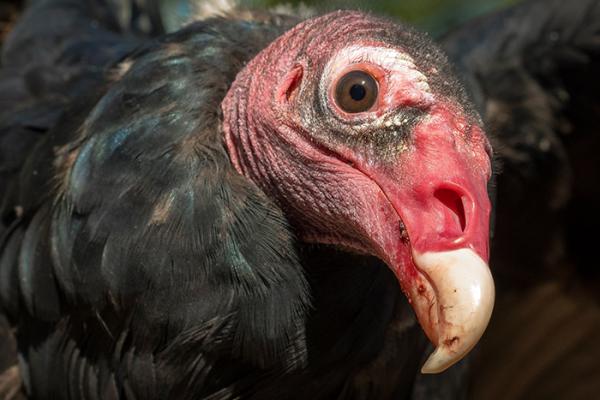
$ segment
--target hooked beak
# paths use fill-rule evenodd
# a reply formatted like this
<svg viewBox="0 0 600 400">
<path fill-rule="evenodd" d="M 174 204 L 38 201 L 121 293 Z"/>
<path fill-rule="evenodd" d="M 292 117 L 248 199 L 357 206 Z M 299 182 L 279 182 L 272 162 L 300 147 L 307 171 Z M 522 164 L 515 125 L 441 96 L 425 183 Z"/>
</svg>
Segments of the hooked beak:
<svg viewBox="0 0 600 400">
<path fill-rule="evenodd" d="M 493 309 L 495 293 L 493 279 L 487 264 L 488 256 L 488 218 L 490 206 L 487 197 L 477 196 L 477 189 L 469 190 L 464 186 L 471 186 L 471 182 L 458 186 L 454 190 L 442 189 L 433 189 L 439 182 L 435 177 L 429 177 L 426 184 L 410 191 L 408 196 L 418 198 L 414 203 L 404 194 L 387 195 L 399 215 L 408 238 L 401 246 L 389 241 L 386 253 L 395 255 L 387 262 L 397 275 L 401 285 L 409 300 L 425 333 L 436 348 L 422 368 L 422 373 L 440 373 L 460 360 L 476 345 L 488 324 Z M 463 208 L 456 203 L 465 204 Z"/>
<path fill-rule="evenodd" d="M 489 255 L 489 218 L 491 206 L 487 192 L 487 183 L 490 173 L 490 161 L 482 144 L 485 140 L 481 129 L 471 133 L 471 143 L 464 139 L 457 130 L 447 126 L 447 119 L 439 118 L 416 130 L 413 150 L 404 155 L 398 164 L 369 171 L 369 175 L 377 184 L 383 193 L 387 204 L 391 206 L 399 219 L 395 222 L 387 222 L 388 228 L 379 227 L 386 233 L 373 236 L 386 237 L 379 242 L 380 256 L 395 273 L 416 314 L 425 333 L 436 348 L 422 368 L 423 373 L 440 373 L 460 360 L 476 345 L 488 324 L 493 309 L 495 293 L 493 280 L 487 264 Z M 400 229 L 393 227 L 393 223 L 400 224 Z"/>
<path fill-rule="evenodd" d="M 471 249 L 463 248 L 444 252 L 428 252 L 423 254 L 413 253 L 413 258 L 416 266 L 426 278 L 428 287 L 423 293 L 434 294 L 430 299 L 422 295 L 412 296 L 414 308 L 427 335 L 437 347 L 420 370 L 424 373 L 440 373 L 464 357 L 475 345 L 479 340 L 488 324 L 494 304 L 494 286 L 492 276 L 486 263 Z"/>
</svg>

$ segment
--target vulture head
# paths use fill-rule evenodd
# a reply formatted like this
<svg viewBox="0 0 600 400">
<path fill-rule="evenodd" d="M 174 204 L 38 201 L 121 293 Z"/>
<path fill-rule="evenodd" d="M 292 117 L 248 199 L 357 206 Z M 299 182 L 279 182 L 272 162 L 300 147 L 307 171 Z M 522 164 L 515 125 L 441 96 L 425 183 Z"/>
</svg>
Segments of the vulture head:
<svg viewBox="0 0 600 400">
<path fill-rule="evenodd" d="M 491 150 L 480 120 L 453 74 L 443 54 L 424 36 L 404 26 L 358 12 L 342 11 L 305 21 L 274 41 L 245 66 L 237 76 L 222 105 L 226 149 L 236 170 L 256 184 L 282 207 L 300 239 L 306 242 L 331 244 L 352 251 L 380 257 L 394 273 L 413 308 L 423 329 L 436 348 L 421 370 L 427 373 L 440 372 L 459 360 L 477 343 L 489 321 L 494 301 L 494 284 L 488 267 L 490 203 L 486 185 L 491 175 Z"/>
</svg>

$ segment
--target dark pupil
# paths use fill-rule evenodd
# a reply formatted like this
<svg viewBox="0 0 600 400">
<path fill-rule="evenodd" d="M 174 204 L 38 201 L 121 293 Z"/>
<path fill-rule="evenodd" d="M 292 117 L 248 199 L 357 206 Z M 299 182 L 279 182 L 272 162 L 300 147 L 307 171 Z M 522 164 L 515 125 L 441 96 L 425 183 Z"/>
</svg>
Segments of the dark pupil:
<svg viewBox="0 0 600 400">
<path fill-rule="evenodd" d="M 366 88 L 362 85 L 364 84 L 355 84 L 351 86 L 350 91 L 350 95 L 352 99 L 356 101 L 360 101 L 364 99 L 366 95 Z"/>
<path fill-rule="evenodd" d="M 335 100 L 338 106 L 344 111 L 348 113 L 358 113 L 367 111 L 373 107 L 378 97 L 378 88 L 377 81 L 371 75 L 364 71 L 360 70 L 355 70 L 347 73 L 339 79 L 336 85 L 335 92 Z"/>
</svg>

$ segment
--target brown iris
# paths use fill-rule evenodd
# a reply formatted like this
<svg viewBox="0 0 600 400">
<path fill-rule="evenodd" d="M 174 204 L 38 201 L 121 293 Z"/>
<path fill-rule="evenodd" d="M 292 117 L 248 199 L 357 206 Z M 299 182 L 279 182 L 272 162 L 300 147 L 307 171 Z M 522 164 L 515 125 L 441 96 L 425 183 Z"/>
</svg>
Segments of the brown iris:
<svg viewBox="0 0 600 400">
<path fill-rule="evenodd" d="M 374 105 L 378 94 L 378 88 L 377 81 L 370 75 L 364 71 L 356 70 L 346 74 L 339 80 L 335 89 L 335 100 L 338 106 L 344 111 L 348 113 L 357 113 L 367 111 Z"/>
</svg>

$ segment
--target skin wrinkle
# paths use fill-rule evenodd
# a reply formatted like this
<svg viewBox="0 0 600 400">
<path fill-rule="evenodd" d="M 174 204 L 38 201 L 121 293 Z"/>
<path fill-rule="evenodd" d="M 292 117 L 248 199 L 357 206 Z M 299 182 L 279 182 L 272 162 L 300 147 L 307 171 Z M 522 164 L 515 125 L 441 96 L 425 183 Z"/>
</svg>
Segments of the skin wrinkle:
<svg viewBox="0 0 600 400">
<path fill-rule="evenodd" d="M 269 106 L 261 107 L 260 117 L 248 111 L 248 98 L 273 100 L 273 89 L 264 87 L 260 82 L 270 82 L 272 77 L 280 77 L 288 72 L 290 64 L 304 63 L 308 69 L 313 69 L 311 76 L 318 74 L 314 57 L 309 58 L 311 62 L 306 61 L 305 53 L 314 53 L 321 57 L 331 51 L 331 44 L 345 40 L 351 30 L 353 37 L 369 37 L 381 35 L 385 30 L 357 13 L 334 13 L 318 19 L 320 23 L 305 22 L 300 24 L 285 35 L 286 39 L 272 44 L 251 63 L 262 64 L 251 77 L 246 78 L 248 83 L 233 86 L 239 88 L 247 86 L 247 95 L 243 95 L 244 91 L 239 89 L 233 89 L 237 96 L 235 104 L 232 108 L 235 112 L 232 116 L 237 132 L 254 131 L 254 135 L 237 135 L 235 140 L 232 136 L 232 131 L 225 126 L 227 144 L 236 156 L 232 158 L 235 166 L 244 174 L 263 186 L 268 185 L 270 191 L 278 191 L 276 198 L 288 196 L 298 199 L 299 203 L 319 210 L 324 216 L 337 214 L 330 209 L 338 196 L 324 192 L 317 182 L 325 182 L 337 179 L 314 173 L 320 164 L 313 157 L 314 149 L 304 148 L 308 155 L 303 159 L 304 165 L 298 159 L 304 141 L 293 138 L 303 131 L 302 122 L 310 124 L 321 125 L 315 115 L 301 116 L 300 124 L 288 121 L 280 116 L 291 114 L 284 110 L 273 110 Z M 279 135 L 265 132 L 263 120 L 283 120 L 285 135 Z M 401 138 L 406 135 L 388 134 L 395 129 L 383 124 L 391 119 L 385 117 L 381 118 L 381 124 L 372 124 L 371 131 L 381 134 L 387 132 L 389 137 Z M 406 149 L 406 145 L 400 140 L 396 139 L 398 145 L 391 147 L 399 151 Z M 261 162 L 250 155 L 261 154 L 272 162 Z M 296 154 L 291 157 L 279 157 L 275 155 L 281 152 L 288 153 L 293 149 Z M 334 227 L 337 221 L 324 218 L 325 225 Z M 320 131 L 326 134 L 337 129 L 321 127 Z M 303 174 L 283 173 L 279 171 L 299 171 L 305 170 Z M 273 184 L 273 177 L 279 175 L 280 186 Z M 281 160 L 298 160 L 295 166 Z M 369 146 L 369 139 L 365 138 L 360 141 Z M 259 138 L 270 138 L 261 145 Z M 301 87 L 298 99 L 305 96 Z M 323 41 L 321 37 L 329 37 L 331 41 Z M 402 116 L 401 121 L 410 120 Z M 393 127 L 395 122 L 387 123 Z M 386 154 L 388 158 L 394 154 Z M 285 42 L 285 48 L 280 47 Z M 308 75 L 302 79 L 309 79 Z M 308 135 L 309 140 L 314 140 Z M 297 178 L 304 175 L 303 179 Z"/>
</svg>

